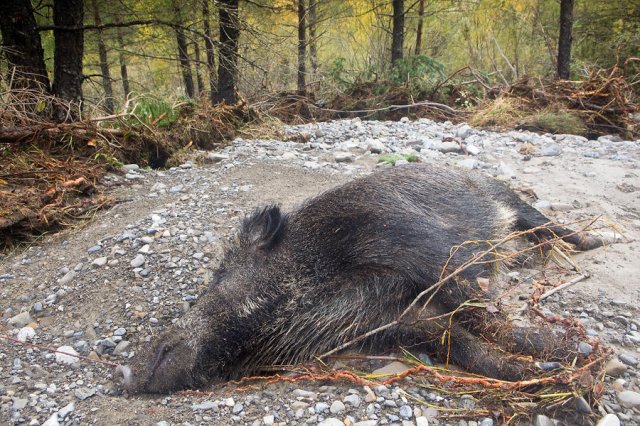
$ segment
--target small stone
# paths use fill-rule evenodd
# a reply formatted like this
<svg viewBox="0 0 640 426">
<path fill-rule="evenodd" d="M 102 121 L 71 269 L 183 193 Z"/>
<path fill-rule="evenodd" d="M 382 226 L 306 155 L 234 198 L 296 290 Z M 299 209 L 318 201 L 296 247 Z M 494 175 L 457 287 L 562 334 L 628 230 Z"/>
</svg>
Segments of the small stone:
<svg viewBox="0 0 640 426">
<path fill-rule="evenodd" d="M 68 271 L 62 278 L 58 279 L 58 281 L 57 282 L 62 285 L 70 283 L 75 277 L 76 275 L 76 271 L 74 270 L 70 270 L 72 271 Z"/>
<path fill-rule="evenodd" d="M 493 419 L 489 418 L 484 418 L 480 421 L 479 425 L 482 426 L 493 426 L 494 423 Z"/>
<path fill-rule="evenodd" d="M 78 353 L 73 347 L 64 345 L 66 346 L 61 346 L 56 349 L 55 358 L 58 363 L 70 365 L 78 362 L 79 358 L 73 355 L 78 355 Z"/>
<path fill-rule="evenodd" d="M 634 367 L 639 363 L 638 359 L 634 356 L 628 353 L 621 353 L 617 356 L 622 362 L 630 366 Z"/>
<path fill-rule="evenodd" d="M 386 147 L 381 141 L 374 139 L 369 139 L 366 141 L 367 145 L 367 149 L 372 153 L 379 154 L 383 153 L 386 149 Z"/>
<path fill-rule="evenodd" d="M 329 409 L 332 414 L 337 414 L 345 410 L 345 406 L 341 401 L 337 400 L 331 404 L 330 409 Z"/>
<path fill-rule="evenodd" d="M 263 417 L 263 422 L 265 426 L 270 426 L 274 424 L 275 418 L 273 415 L 268 415 Z"/>
<path fill-rule="evenodd" d="M 416 426 L 429 426 L 429 422 L 427 418 L 422 416 L 416 418 Z"/>
<path fill-rule="evenodd" d="M 316 402 L 314 409 L 317 414 L 321 414 L 325 411 L 329 409 L 329 405 L 327 403 L 323 402 L 318 402 L 317 404 Z"/>
<path fill-rule="evenodd" d="M 102 250 L 102 246 L 100 245 L 95 245 L 91 247 L 86 251 L 90 254 L 96 253 Z"/>
<path fill-rule="evenodd" d="M 116 346 L 113 351 L 113 355 L 118 356 L 127 353 L 130 346 L 130 342 L 126 340 L 121 340 Z"/>
<path fill-rule="evenodd" d="M 456 162 L 459 167 L 471 170 L 478 168 L 478 161 L 474 158 L 466 158 L 466 159 Z"/>
<path fill-rule="evenodd" d="M 206 401 L 201 403 L 192 405 L 192 410 L 197 411 L 204 411 L 209 410 L 218 411 L 218 402 L 216 401 Z"/>
<path fill-rule="evenodd" d="M 121 167 L 121 170 L 125 172 L 136 171 L 134 170 L 139 170 L 140 168 L 138 164 L 126 164 Z"/>
<path fill-rule="evenodd" d="M 456 130 L 456 137 L 457 137 L 461 139 L 465 139 L 470 136 L 472 132 L 472 128 L 468 125 L 465 124 Z"/>
<path fill-rule="evenodd" d="M 355 158 L 354 154 L 353 154 L 349 152 L 335 152 L 334 155 L 334 160 L 337 162 L 352 162 Z"/>
<path fill-rule="evenodd" d="M 505 163 L 501 161 L 498 168 L 499 174 L 504 176 L 508 178 L 512 178 L 515 177 L 515 173 L 513 169 L 508 165 Z"/>
<path fill-rule="evenodd" d="M 403 363 L 398 361 L 395 361 L 381 368 L 374 370 L 372 374 L 379 375 L 387 375 L 400 374 L 410 369 L 410 367 Z M 375 389 L 378 394 L 378 388 L 381 386 L 377 386 Z M 384 388 L 388 391 L 386 387 Z"/>
<path fill-rule="evenodd" d="M 622 391 L 617 394 L 617 398 L 621 405 L 627 408 L 635 408 L 640 407 L 640 393 L 632 391 Z"/>
<path fill-rule="evenodd" d="M 92 263 L 92 265 L 99 267 L 105 266 L 107 262 L 107 258 L 106 256 L 104 257 L 100 257 L 95 259 Z"/>
<path fill-rule="evenodd" d="M 344 402 L 354 407 L 354 408 L 358 408 L 360 406 L 361 402 L 361 401 L 360 397 L 356 394 L 352 394 L 347 396 L 343 399 L 343 403 Z"/>
<path fill-rule="evenodd" d="M 243 411 L 244 408 L 243 404 L 239 403 L 238 403 L 233 406 L 232 411 L 233 414 L 238 414 Z"/>
<path fill-rule="evenodd" d="M 170 193 L 175 193 L 182 192 L 184 188 L 184 185 L 175 185 L 177 186 L 172 186 L 169 190 Z"/>
<path fill-rule="evenodd" d="M 536 415 L 533 420 L 533 426 L 555 426 L 555 421 L 552 419 L 544 415 Z"/>
<path fill-rule="evenodd" d="M 16 337 L 17 340 L 22 342 L 26 342 L 26 341 L 31 339 L 36 336 L 35 330 L 31 327 L 24 327 L 19 330 L 19 331 Z"/>
<path fill-rule="evenodd" d="M 558 156 L 562 153 L 562 149 L 559 145 L 555 144 L 544 146 L 541 152 L 542 157 L 543 156 Z"/>
<path fill-rule="evenodd" d="M 589 404 L 584 397 L 580 396 L 580 397 L 575 398 L 575 406 L 577 411 L 584 414 L 591 414 L 592 410 Z"/>
<path fill-rule="evenodd" d="M 294 397 L 306 398 L 309 399 L 313 400 L 317 399 L 317 395 L 315 392 L 303 390 L 301 389 L 295 389 L 293 392 Z"/>
<path fill-rule="evenodd" d="M 210 163 L 217 163 L 221 162 L 230 158 L 228 155 L 217 153 L 209 153 L 206 158 L 206 161 Z"/>
<path fill-rule="evenodd" d="M 8 325 L 12 328 L 21 328 L 34 321 L 33 320 L 28 311 L 24 311 L 12 317 L 8 321 Z"/>
<path fill-rule="evenodd" d="M 58 417 L 60 420 L 64 420 L 67 416 L 75 410 L 75 404 L 76 403 L 72 402 L 61 408 L 58 412 Z"/>
<path fill-rule="evenodd" d="M 126 333 L 126 329 L 123 327 L 118 327 L 113 333 L 114 336 L 124 336 Z"/>
<path fill-rule="evenodd" d="M 578 346 L 578 350 L 581 355 L 586 358 L 587 357 L 592 353 L 593 349 L 592 345 L 588 343 L 584 342 L 580 342 Z"/>
<path fill-rule="evenodd" d="M 478 147 L 474 145 L 467 145 L 466 148 L 467 152 L 471 155 L 477 156 L 478 155 L 481 153 L 481 149 Z"/>
<path fill-rule="evenodd" d="M 297 159 L 297 155 L 293 152 L 285 152 L 282 156 L 281 158 L 286 161 L 290 161 L 295 160 Z"/>
<path fill-rule="evenodd" d="M 413 412 L 411 407 L 407 405 L 404 405 L 400 407 L 399 413 L 401 417 L 407 419 L 412 417 L 413 416 Z"/>
<path fill-rule="evenodd" d="M 458 153 L 461 151 L 461 147 L 458 143 L 452 142 L 444 142 L 434 145 L 434 148 L 439 151 L 443 153 Z"/>
<path fill-rule="evenodd" d="M 608 414 L 603 417 L 597 422 L 596 426 L 620 426 L 620 421 L 618 417 L 614 414 Z"/>
<path fill-rule="evenodd" d="M 81 401 L 91 397 L 95 395 L 96 393 L 96 389 L 94 388 L 79 388 L 75 390 L 75 396 Z"/>
<path fill-rule="evenodd" d="M 623 374 L 627 370 L 627 366 L 619 360 L 615 359 L 611 359 L 605 366 L 605 370 L 606 374 L 613 377 L 617 377 Z"/>
<path fill-rule="evenodd" d="M 328 418 L 318 423 L 318 426 L 343 426 L 346 424 L 340 420 L 336 418 Z"/>
<path fill-rule="evenodd" d="M 233 398 L 230 397 L 230 398 L 225 399 L 224 402 L 225 406 L 230 407 L 231 407 L 235 406 L 235 402 Z"/>
<path fill-rule="evenodd" d="M 43 304 L 40 302 L 36 302 L 33 307 L 34 313 L 39 313 L 43 311 Z"/>
<path fill-rule="evenodd" d="M 28 399 L 16 398 L 13 399 L 12 410 L 15 411 L 19 411 L 25 408 L 28 402 Z"/>
<path fill-rule="evenodd" d="M 132 261 L 131 259 L 130 265 L 134 268 L 140 267 L 141 266 L 145 263 L 146 259 L 144 255 L 140 254 L 138 254 Z"/>
<path fill-rule="evenodd" d="M 42 422 L 41 426 L 59 426 L 60 424 L 58 420 L 58 413 L 53 413 L 43 424 Z"/>
<path fill-rule="evenodd" d="M 353 426 L 376 426 L 378 425 L 378 421 L 376 420 L 362 420 L 364 421 L 360 421 L 353 423 Z"/>
</svg>

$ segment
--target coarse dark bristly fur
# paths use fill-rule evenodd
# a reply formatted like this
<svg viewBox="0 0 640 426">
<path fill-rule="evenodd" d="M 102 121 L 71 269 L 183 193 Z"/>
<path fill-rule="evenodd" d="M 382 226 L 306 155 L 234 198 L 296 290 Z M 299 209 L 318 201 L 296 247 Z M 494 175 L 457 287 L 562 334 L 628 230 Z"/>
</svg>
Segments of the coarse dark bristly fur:
<svg viewBox="0 0 640 426">
<path fill-rule="evenodd" d="M 135 356 L 133 364 L 120 369 L 125 388 L 132 392 L 160 393 L 203 386 L 217 379 L 227 379 L 251 372 L 258 366 L 304 362 L 366 332 L 395 320 L 420 292 L 438 282 L 446 263 L 448 272 L 489 246 L 482 243 L 463 245 L 452 256 L 452 248 L 464 242 L 498 240 L 515 230 L 527 230 L 549 223 L 549 219 L 523 201 L 502 183 L 476 172 L 425 164 L 392 168 L 356 180 L 323 193 L 287 214 L 274 205 L 259 209 L 242 223 L 237 243 L 228 249 L 209 289 L 202 294 L 192 310 Z M 498 378 L 515 379 L 526 377 L 532 366 L 508 356 L 481 337 L 483 317 L 458 314 L 450 326 L 448 317 L 429 321 L 419 320 L 455 310 L 463 301 L 485 297 L 476 284 L 477 277 L 492 277 L 496 264 L 475 264 L 444 286 L 426 310 L 412 312 L 402 325 L 373 337 L 366 344 L 414 341 L 426 342 L 433 351 L 471 371 Z M 571 352 L 545 330 L 518 329 L 493 334 L 498 344 L 509 351 L 561 359 Z M 556 234 L 582 251 L 602 245 L 598 239 L 557 226 L 537 232 L 536 238 L 544 239 Z M 450 347 L 443 346 L 442 334 L 449 329 Z"/>
</svg>

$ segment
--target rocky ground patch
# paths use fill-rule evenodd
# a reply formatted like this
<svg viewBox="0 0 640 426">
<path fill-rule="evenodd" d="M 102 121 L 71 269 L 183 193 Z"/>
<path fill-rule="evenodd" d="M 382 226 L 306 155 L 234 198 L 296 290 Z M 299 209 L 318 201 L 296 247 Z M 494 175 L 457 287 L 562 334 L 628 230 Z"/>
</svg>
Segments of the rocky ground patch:
<svg viewBox="0 0 640 426">
<path fill-rule="evenodd" d="M 640 235 L 640 141 L 625 141 L 613 136 L 592 140 L 570 135 L 540 135 L 528 132 L 493 133 L 462 125 L 429 121 L 365 122 L 356 119 L 288 127 L 292 141 L 236 140 L 221 152 L 198 154 L 198 158 L 166 171 L 149 171 L 128 164 L 121 174 L 106 175 L 102 190 L 124 201 L 85 224 L 36 241 L 26 249 L 4 254 L 0 262 L 1 333 L 16 339 L 88 357 L 88 361 L 5 340 L 0 342 L 0 420 L 7 424 L 157 424 L 224 424 L 253 425 L 286 424 L 358 425 L 397 424 L 494 425 L 500 421 L 491 413 L 476 415 L 483 406 L 482 396 L 438 393 L 409 378 L 392 386 L 364 387 L 342 382 L 277 383 L 247 392 L 236 392 L 229 386 L 213 385 L 211 395 L 122 396 L 112 386 L 113 368 L 90 360 L 123 363 L 160 330 L 185 313 L 207 285 L 228 240 L 244 215 L 269 202 L 291 207 L 328 188 L 381 167 L 400 167 L 408 161 L 431 161 L 480 170 L 538 194 L 534 205 L 559 222 L 567 223 L 597 215 L 624 235 L 618 243 L 573 257 L 576 262 L 591 278 L 548 298 L 542 306 L 554 314 L 572 316 L 584 323 L 590 336 L 611 345 L 615 353 L 607 368 L 605 396 L 594 406 L 591 418 L 603 425 L 640 425 L 640 381 L 638 374 L 640 351 L 640 265 L 636 241 Z M 517 284 L 513 303 L 527 299 L 533 290 L 537 270 L 519 268 L 509 275 Z M 550 277 L 569 280 L 573 273 L 553 265 Z M 537 425 L 559 424 L 548 415 L 532 419 Z M 370 368 L 383 367 L 380 360 Z"/>
</svg>

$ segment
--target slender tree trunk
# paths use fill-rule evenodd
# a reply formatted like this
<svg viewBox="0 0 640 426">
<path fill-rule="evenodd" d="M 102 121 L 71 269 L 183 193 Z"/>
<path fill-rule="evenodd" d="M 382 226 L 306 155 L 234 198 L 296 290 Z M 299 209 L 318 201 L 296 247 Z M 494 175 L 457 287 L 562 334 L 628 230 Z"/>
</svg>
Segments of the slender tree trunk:
<svg viewBox="0 0 640 426">
<path fill-rule="evenodd" d="M 54 29 L 54 69 L 53 92 L 55 96 L 79 106 L 82 99 L 82 88 L 83 76 L 82 72 L 84 40 L 84 30 Z M 84 0 L 55 0 L 53 7 L 53 18 L 55 27 L 82 27 L 84 18 Z M 59 111 L 55 114 L 57 119 L 62 120 L 69 118 L 76 119 L 78 112 L 71 109 L 69 117 L 61 115 L 65 112 Z"/>
<path fill-rule="evenodd" d="M 299 94 L 304 94 L 306 91 L 306 28 L 306 19 L 305 0 L 298 0 L 297 4 L 298 24 L 298 55 L 297 78 L 297 90 Z"/>
<path fill-rule="evenodd" d="M 570 79 L 570 64 L 571 52 L 572 38 L 573 16 L 574 0 L 561 0 L 560 7 L 560 29 L 558 45 L 557 76 L 562 79 Z"/>
<path fill-rule="evenodd" d="M 12 89 L 20 89 L 25 88 L 48 93 L 50 89 L 50 84 L 46 69 L 40 36 L 37 30 L 31 0 L 0 1 L 0 32 L 2 36 L 2 43 L 8 64 L 8 73 L 7 80 L 12 83 Z"/>
<path fill-rule="evenodd" d="M 202 96 L 204 93 L 204 85 L 202 77 L 200 71 L 200 49 L 197 41 L 194 45 L 194 53 L 195 59 L 194 68 L 195 66 L 196 79 L 198 87 L 198 96 Z"/>
<path fill-rule="evenodd" d="M 215 60 L 214 57 L 214 46 L 209 21 L 210 17 L 209 10 L 209 0 L 203 0 L 202 7 L 203 22 L 205 39 L 205 46 L 207 58 L 208 77 L 209 83 L 210 99 L 213 104 L 216 90 Z"/>
<path fill-rule="evenodd" d="M 237 78 L 238 45 L 240 33 L 238 14 L 238 6 L 239 0 L 218 0 L 218 6 L 219 10 L 220 42 L 218 68 L 218 86 L 215 98 L 215 102 L 225 102 L 228 104 L 235 104 L 237 100 L 236 88 Z"/>
<path fill-rule="evenodd" d="M 125 48 L 123 35 L 122 32 L 122 28 L 116 26 L 116 34 L 119 51 L 119 59 L 120 71 L 124 94 L 125 99 L 127 98 L 130 92 L 130 87 L 129 83 L 127 65 L 125 56 L 124 52 Z M 115 22 L 119 24 L 119 18 L 116 17 Z"/>
<path fill-rule="evenodd" d="M 308 26 L 309 30 L 309 48 L 310 60 L 312 71 L 312 80 L 316 78 L 318 70 L 317 43 L 317 19 L 316 0 L 309 0 L 308 18 L 309 20 Z"/>
<path fill-rule="evenodd" d="M 392 65 L 395 65 L 397 61 L 403 58 L 404 32 L 404 0 L 392 0 L 393 10 L 392 44 L 391 49 L 391 61 Z"/>
<path fill-rule="evenodd" d="M 115 111 L 112 83 L 109 66 L 106 46 L 104 41 L 102 29 L 97 31 L 97 37 L 100 66 L 102 77 L 102 85 L 105 95 L 105 111 L 111 114 Z M 94 15 L 94 21 L 96 26 L 100 26 L 102 25 L 99 11 L 98 0 L 92 0 L 92 4 Z"/>
<path fill-rule="evenodd" d="M 424 0 L 419 0 L 418 7 L 418 19 L 416 35 L 415 54 L 420 56 L 422 49 L 423 28 L 424 20 L 425 4 Z"/>
<path fill-rule="evenodd" d="M 179 62 L 185 88 L 186 97 L 193 98 L 195 94 L 195 91 L 192 73 L 188 52 L 187 40 L 184 31 L 181 27 L 176 27 L 175 31 L 178 51 Z M 180 10 L 174 2 L 174 10 L 176 14 L 176 19 L 179 24 L 182 24 L 182 20 L 180 17 Z"/>
</svg>

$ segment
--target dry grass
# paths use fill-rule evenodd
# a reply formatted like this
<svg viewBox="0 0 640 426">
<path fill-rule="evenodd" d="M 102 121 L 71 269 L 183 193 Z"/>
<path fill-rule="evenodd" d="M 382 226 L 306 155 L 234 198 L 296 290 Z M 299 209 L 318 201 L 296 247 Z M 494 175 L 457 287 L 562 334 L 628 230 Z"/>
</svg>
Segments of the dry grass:
<svg viewBox="0 0 640 426">
<path fill-rule="evenodd" d="M 480 127 L 493 128 L 499 130 L 512 129 L 519 124 L 524 117 L 528 114 L 527 110 L 528 106 L 525 102 L 519 99 L 510 97 L 501 97 L 482 103 L 478 107 L 473 113 L 469 120 L 469 124 Z"/>
</svg>

